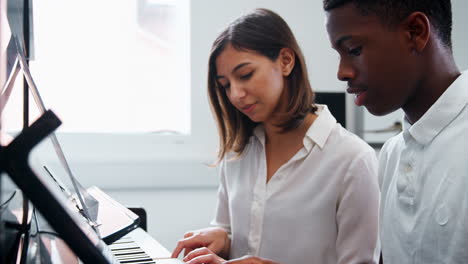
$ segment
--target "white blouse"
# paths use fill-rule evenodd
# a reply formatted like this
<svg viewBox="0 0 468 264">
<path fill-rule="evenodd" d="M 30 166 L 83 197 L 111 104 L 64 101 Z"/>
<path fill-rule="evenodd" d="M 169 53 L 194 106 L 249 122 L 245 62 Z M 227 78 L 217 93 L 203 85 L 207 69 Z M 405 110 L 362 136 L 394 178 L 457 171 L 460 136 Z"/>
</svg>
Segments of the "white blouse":
<svg viewBox="0 0 468 264">
<path fill-rule="evenodd" d="M 374 150 L 360 139 L 340 126 L 325 105 L 319 105 L 318 117 L 308 130 L 303 140 L 304 146 L 285 164 L 281 166 L 267 184 L 266 177 L 265 138 L 263 126 L 257 127 L 241 158 L 233 160 L 227 157 L 220 166 L 220 184 L 218 194 L 217 214 L 212 224 L 226 229 L 231 235 L 231 243 L 230 258 L 236 258 L 246 255 L 252 255 L 271 259 L 285 264 L 336 263 L 377 263 L 380 252 L 378 230 L 379 190 L 377 176 L 377 160 Z"/>
</svg>

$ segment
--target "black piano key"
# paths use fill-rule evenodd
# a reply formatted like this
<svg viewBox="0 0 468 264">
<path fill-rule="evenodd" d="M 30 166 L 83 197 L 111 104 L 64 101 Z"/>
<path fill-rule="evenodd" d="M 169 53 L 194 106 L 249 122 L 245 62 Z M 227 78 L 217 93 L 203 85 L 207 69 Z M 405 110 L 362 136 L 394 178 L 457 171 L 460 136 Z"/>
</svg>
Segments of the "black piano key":
<svg viewBox="0 0 468 264">
<path fill-rule="evenodd" d="M 142 254 L 146 255 L 147 254 L 143 251 L 137 251 L 139 252 L 135 252 L 121 253 L 115 253 L 114 256 L 126 256 L 133 255 Z"/>
<path fill-rule="evenodd" d="M 111 251 L 115 251 L 128 250 L 141 250 L 141 248 L 139 247 L 127 247 L 123 248 L 111 248 Z"/>
<path fill-rule="evenodd" d="M 141 264 L 146 263 L 144 264 L 149 263 L 147 264 L 151 263 L 155 264 L 156 263 L 153 259 L 149 258 L 144 259 L 130 260 L 120 261 L 120 260 L 118 261 L 122 264 L 130 263 L 128 264 L 137 264 L 135 263 Z"/>
</svg>

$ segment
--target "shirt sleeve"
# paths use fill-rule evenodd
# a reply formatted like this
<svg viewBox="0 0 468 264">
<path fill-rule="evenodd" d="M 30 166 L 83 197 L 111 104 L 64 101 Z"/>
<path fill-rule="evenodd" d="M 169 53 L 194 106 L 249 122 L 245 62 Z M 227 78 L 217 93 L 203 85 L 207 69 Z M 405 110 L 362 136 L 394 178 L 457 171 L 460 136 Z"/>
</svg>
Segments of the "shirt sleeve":
<svg viewBox="0 0 468 264">
<path fill-rule="evenodd" d="M 337 218 L 338 234 L 336 244 L 338 260 L 338 264 L 371 263 L 378 263 L 380 252 L 380 246 L 378 225 L 379 219 L 379 206 L 380 194 L 377 173 L 377 159 L 374 151 L 366 151 L 352 161 L 343 181 L 337 206 Z"/>
<path fill-rule="evenodd" d="M 226 183 L 226 160 L 223 160 L 219 166 L 219 175 L 220 181 L 218 189 L 218 195 L 216 209 L 215 218 L 211 221 L 211 225 L 217 226 L 222 228 L 226 230 L 230 236 L 231 234 L 230 216 L 229 209 L 229 201 Z"/>
</svg>

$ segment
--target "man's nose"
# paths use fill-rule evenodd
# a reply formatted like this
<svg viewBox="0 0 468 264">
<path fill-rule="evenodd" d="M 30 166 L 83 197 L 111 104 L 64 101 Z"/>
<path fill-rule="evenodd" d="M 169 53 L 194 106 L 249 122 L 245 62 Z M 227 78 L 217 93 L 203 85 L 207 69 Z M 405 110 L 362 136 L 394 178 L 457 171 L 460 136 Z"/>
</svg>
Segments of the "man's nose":
<svg viewBox="0 0 468 264">
<path fill-rule="evenodd" d="M 347 61 L 343 59 L 340 59 L 339 70 L 338 68 L 337 78 L 342 81 L 349 81 L 355 79 L 356 75 L 356 71 L 352 65 Z"/>
</svg>

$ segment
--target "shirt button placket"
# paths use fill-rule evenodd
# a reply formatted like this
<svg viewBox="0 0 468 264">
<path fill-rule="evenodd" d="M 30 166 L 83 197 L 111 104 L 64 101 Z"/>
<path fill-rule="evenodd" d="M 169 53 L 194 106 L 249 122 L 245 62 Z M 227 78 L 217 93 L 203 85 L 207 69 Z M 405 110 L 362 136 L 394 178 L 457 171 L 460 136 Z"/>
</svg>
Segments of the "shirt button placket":
<svg viewBox="0 0 468 264">
<path fill-rule="evenodd" d="M 403 151 L 401 156 L 399 168 L 399 175 L 397 181 L 397 185 L 398 195 L 400 199 L 404 204 L 412 206 L 414 203 L 414 199 L 415 191 L 414 186 L 413 159 L 414 153 L 410 149 L 411 140 L 407 140 L 408 148 Z"/>
<path fill-rule="evenodd" d="M 254 193 L 253 200 L 252 209 L 251 222 L 250 224 L 251 228 L 249 236 L 250 253 L 253 255 L 257 255 L 258 253 L 259 246 L 263 223 L 264 205 L 264 200 L 262 196 L 265 192 L 265 188 L 261 188 Z"/>
</svg>

